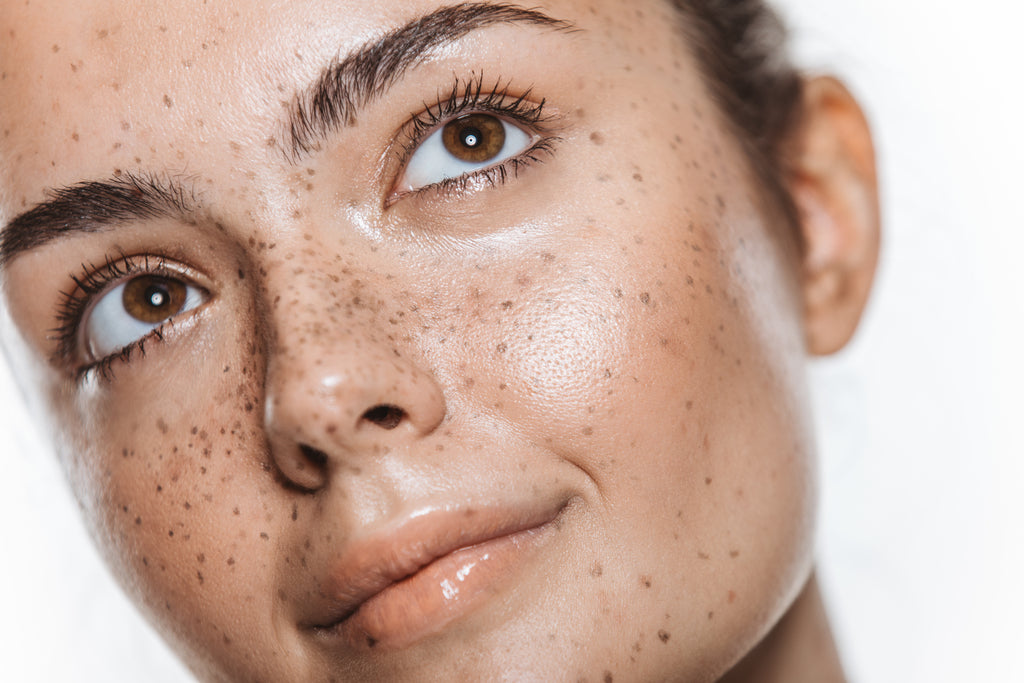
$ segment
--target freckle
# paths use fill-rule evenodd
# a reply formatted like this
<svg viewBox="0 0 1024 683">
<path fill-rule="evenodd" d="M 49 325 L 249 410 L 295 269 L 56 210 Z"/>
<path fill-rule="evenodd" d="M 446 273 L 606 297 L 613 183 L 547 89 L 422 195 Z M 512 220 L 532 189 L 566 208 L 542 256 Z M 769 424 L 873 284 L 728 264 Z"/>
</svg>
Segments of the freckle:
<svg viewBox="0 0 1024 683">
<path fill-rule="evenodd" d="M 663 630 L 659 630 L 658 635 L 659 639 L 664 643 L 668 642 L 671 636 L 667 631 Z"/>
<path fill-rule="evenodd" d="M 57 44 L 53 44 L 55 45 L 52 45 L 51 49 L 53 53 L 56 53 L 60 51 L 60 46 Z"/>
<path fill-rule="evenodd" d="M 260 532 L 260 538 L 264 540 L 269 540 L 269 535 L 265 532 Z"/>
<path fill-rule="evenodd" d="M 292 521 L 296 521 L 298 517 L 298 513 L 297 506 L 293 504 L 292 512 L 291 517 Z"/>
<path fill-rule="evenodd" d="M 590 569 L 590 573 L 592 577 L 597 578 L 603 575 L 603 568 L 601 564 L 597 562 L 595 562 Z"/>
<path fill-rule="evenodd" d="M 645 588 L 650 588 L 652 584 L 652 578 L 648 575 L 641 575 L 640 578 L 640 584 Z"/>
<path fill-rule="evenodd" d="M 703 552 L 698 552 L 698 558 L 702 560 L 709 560 L 710 556 L 707 554 Z"/>
<path fill-rule="evenodd" d="M 226 562 L 227 565 L 231 566 L 235 564 L 235 560 L 233 557 L 229 557 Z"/>
<path fill-rule="evenodd" d="M 740 551 L 734 550 L 729 552 L 730 556 L 732 559 L 736 559 L 740 555 Z"/>
<path fill-rule="evenodd" d="M 592 435 L 593 433 L 593 428 L 589 426 L 585 426 L 581 431 L 583 435 L 588 436 Z"/>
<path fill-rule="evenodd" d="M 712 620 L 714 616 L 714 612 L 713 611 L 709 611 L 707 615 L 708 620 Z"/>
<path fill-rule="evenodd" d="M 595 131 L 590 134 L 589 138 L 594 144 L 599 146 L 604 144 L 604 136 L 600 133 Z"/>
<path fill-rule="evenodd" d="M 643 182 L 643 176 L 639 173 L 634 173 L 632 177 L 635 181 L 639 182 Z"/>
<path fill-rule="evenodd" d="M 102 29 L 97 32 L 97 35 L 98 39 L 105 39 L 109 34 L 108 30 L 106 29 Z"/>
<path fill-rule="evenodd" d="M 171 108 L 173 105 L 173 101 L 168 94 L 164 94 L 163 98 L 163 102 L 166 107 Z"/>
<path fill-rule="evenodd" d="M 240 515 L 240 511 L 238 507 L 234 507 L 233 510 L 233 515 L 237 516 Z"/>
<path fill-rule="evenodd" d="M 711 477 L 706 477 L 705 480 L 705 484 L 707 485 L 711 485 L 713 480 Z"/>
</svg>

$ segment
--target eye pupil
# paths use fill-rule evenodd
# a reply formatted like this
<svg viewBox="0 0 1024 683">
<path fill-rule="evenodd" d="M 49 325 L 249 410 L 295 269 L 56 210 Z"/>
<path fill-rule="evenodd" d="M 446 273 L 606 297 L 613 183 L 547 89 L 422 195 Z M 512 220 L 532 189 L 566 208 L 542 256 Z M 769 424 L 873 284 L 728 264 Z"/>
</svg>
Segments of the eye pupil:
<svg viewBox="0 0 1024 683">
<path fill-rule="evenodd" d="M 131 316 L 144 323 L 159 323 L 179 313 L 186 301 L 187 287 L 180 281 L 165 277 L 148 275 L 138 277 L 128 282 L 125 287 L 122 299 L 124 308 Z"/>
<path fill-rule="evenodd" d="M 506 134 L 503 122 L 495 116 L 487 114 L 472 114 L 452 120 L 443 129 L 442 140 L 446 151 L 461 161 L 472 163 L 486 162 L 498 156 L 505 146 Z"/>
</svg>

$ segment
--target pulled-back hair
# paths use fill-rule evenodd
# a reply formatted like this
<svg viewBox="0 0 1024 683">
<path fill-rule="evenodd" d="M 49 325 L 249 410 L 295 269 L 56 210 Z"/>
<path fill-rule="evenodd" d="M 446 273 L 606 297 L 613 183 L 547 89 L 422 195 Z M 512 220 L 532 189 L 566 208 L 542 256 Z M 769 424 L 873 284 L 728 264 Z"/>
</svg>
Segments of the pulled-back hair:
<svg viewBox="0 0 1024 683">
<path fill-rule="evenodd" d="M 764 183 L 770 198 L 776 201 L 787 219 L 796 226 L 796 210 L 787 186 L 788 169 L 785 157 L 785 144 L 788 135 L 797 124 L 802 94 L 802 80 L 789 58 L 786 48 L 787 31 L 775 12 L 762 0 L 668 0 L 680 12 L 684 31 L 707 86 L 728 123 L 733 126 L 751 161 L 755 171 Z"/>
</svg>

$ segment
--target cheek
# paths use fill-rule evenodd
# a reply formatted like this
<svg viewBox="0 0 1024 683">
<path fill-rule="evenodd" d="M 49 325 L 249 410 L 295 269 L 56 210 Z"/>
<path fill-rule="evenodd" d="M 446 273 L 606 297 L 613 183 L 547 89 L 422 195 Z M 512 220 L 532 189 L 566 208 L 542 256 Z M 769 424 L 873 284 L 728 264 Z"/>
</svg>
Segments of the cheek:
<svg viewBox="0 0 1024 683">
<path fill-rule="evenodd" d="M 674 204 L 647 205 L 643 224 L 623 205 L 594 211 L 603 221 L 578 216 L 557 227 L 558 247 L 537 247 L 525 258 L 468 281 L 460 305 L 436 327 L 451 331 L 447 339 L 435 338 L 439 358 L 452 358 L 453 383 L 481 411 L 500 414 L 532 443 L 539 444 L 586 472 L 593 484 L 589 500 L 604 525 L 579 551 L 593 574 L 581 573 L 580 591 L 617 619 L 643 633 L 669 632 L 674 642 L 710 643 L 708 634 L 719 634 L 722 642 L 753 643 L 784 607 L 807 570 L 814 502 L 811 442 L 804 416 L 798 314 L 781 269 L 764 264 L 783 264 L 751 201 L 736 195 L 729 215 L 719 203 L 688 197 L 682 205 L 709 209 L 676 212 Z M 626 194 L 634 203 L 643 193 Z M 447 346 L 458 340 L 457 353 Z"/>
<path fill-rule="evenodd" d="M 288 523 L 282 487 L 276 482 L 266 453 L 262 425 L 263 351 L 249 334 L 223 335 L 232 344 L 168 343 L 150 345 L 144 362 L 114 367 L 116 390 L 98 389 L 89 399 L 93 408 L 84 420 L 79 415 L 68 441 L 85 445 L 82 451 L 64 454 L 69 474 L 95 538 L 119 582 L 172 642 L 198 653 L 221 649 L 238 656 L 268 657 L 268 652 L 243 653 L 239 650 L 268 640 L 263 617 L 277 609 L 273 582 L 281 527 Z"/>
</svg>

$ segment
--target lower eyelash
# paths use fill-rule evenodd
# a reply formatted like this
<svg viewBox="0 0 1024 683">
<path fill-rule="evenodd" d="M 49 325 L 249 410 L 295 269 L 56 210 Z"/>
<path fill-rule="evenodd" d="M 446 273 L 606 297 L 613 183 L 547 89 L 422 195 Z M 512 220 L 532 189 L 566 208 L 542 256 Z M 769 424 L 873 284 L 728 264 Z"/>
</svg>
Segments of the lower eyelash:
<svg viewBox="0 0 1024 683">
<path fill-rule="evenodd" d="M 114 378 L 114 366 L 116 362 L 127 363 L 137 353 L 144 357 L 146 353 L 146 344 L 152 340 L 164 341 L 164 327 L 172 321 L 168 321 L 144 336 L 120 349 L 114 353 L 96 361 L 87 364 L 77 369 L 75 374 L 78 381 L 85 381 L 92 375 L 98 375 L 103 381 L 108 382 Z"/>
<path fill-rule="evenodd" d="M 96 296 L 104 292 L 110 285 L 133 276 L 144 274 L 160 274 L 181 275 L 175 269 L 169 268 L 163 258 L 146 255 L 130 257 L 122 253 L 117 257 L 107 257 L 103 265 L 98 267 L 92 264 L 82 264 L 80 275 L 69 275 L 76 286 L 70 291 L 60 293 L 61 298 L 55 316 L 59 326 L 51 330 L 49 338 L 58 344 L 51 360 L 58 364 L 73 364 L 77 362 L 79 332 L 86 311 Z M 144 354 L 144 344 L 139 343 L 156 337 L 162 338 L 162 326 L 149 334 L 105 358 L 76 367 L 76 374 L 80 377 L 97 368 L 105 379 L 109 374 L 109 367 L 112 362 L 119 359 L 128 360 L 134 351 L 139 350 Z"/>
<path fill-rule="evenodd" d="M 556 143 L 561 139 L 556 137 L 542 137 L 530 147 L 514 157 L 508 159 L 499 164 L 427 185 L 397 196 L 396 200 L 408 194 L 418 194 L 426 192 L 433 192 L 441 194 L 456 194 L 466 191 L 470 184 L 482 181 L 492 187 L 504 184 L 510 178 L 516 178 L 521 170 L 542 161 L 542 157 L 553 155 Z"/>
<path fill-rule="evenodd" d="M 400 167 L 404 166 L 423 140 L 441 125 L 464 114 L 485 112 L 528 126 L 542 135 L 534 144 L 514 157 L 495 165 L 395 195 L 387 202 L 390 204 L 405 196 L 430 192 L 445 194 L 465 191 L 470 183 L 482 181 L 494 187 L 518 176 L 521 169 L 542 161 L 543 156 L 553 154 L 555 146 L 560 138 L 550 135 L 543 135 L 543 126 L 548 120 L 544 113 L 545 100 L 535 102 L 528 100 L 533 88 L 528 88 L 520 95 L 511 95 L 511 80 L 503 82 L 500 76 L 489 89 L 484 87 L 484 77 L 482 73 L 464 80 L 456 78 L 447 97 L 439 97 L 435 105 L 424 104 L 424 111 L 411 120 L 411 130 L 400 155 Z"/>
</svg>

